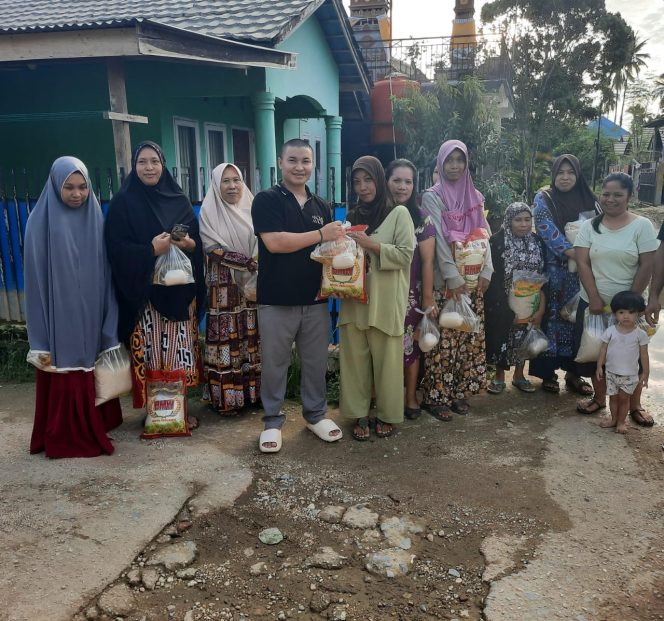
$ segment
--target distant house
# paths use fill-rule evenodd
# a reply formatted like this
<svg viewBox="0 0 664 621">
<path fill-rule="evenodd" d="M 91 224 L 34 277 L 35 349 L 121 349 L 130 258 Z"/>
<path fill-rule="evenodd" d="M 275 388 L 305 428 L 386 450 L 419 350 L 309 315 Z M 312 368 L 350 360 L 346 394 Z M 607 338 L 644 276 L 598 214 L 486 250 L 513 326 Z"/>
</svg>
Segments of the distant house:
<svg viewBox="0 0 664 621">
<path fill-rule="evenodd" d="M 61 154 L 73 154 L 85 161 L 96 178 L 99 192 L 106 197 L 130 166 L 130 146 L 145 138 L 160 142 L 180 184 L 195 202 L 203 196 L 213 166 L 228 159 L 241 166 L 252 190 L 268 187 L 276 178 L 277 145 L 288 138 L 299 137 L 309 140 L 316 153 L 316 175 L 311 184 L 324 195 L 340 200 L 340 148 L 343 119 L 361 117 L 370 90 L 369 78 L 341 0 L 166 0 L 160 1 L 44 0 L 0 0 L 0 144 L 0 165 L 6 177 L 10 168 L 32 196 L 42 186 L 51 162 Z"/>
</svg>

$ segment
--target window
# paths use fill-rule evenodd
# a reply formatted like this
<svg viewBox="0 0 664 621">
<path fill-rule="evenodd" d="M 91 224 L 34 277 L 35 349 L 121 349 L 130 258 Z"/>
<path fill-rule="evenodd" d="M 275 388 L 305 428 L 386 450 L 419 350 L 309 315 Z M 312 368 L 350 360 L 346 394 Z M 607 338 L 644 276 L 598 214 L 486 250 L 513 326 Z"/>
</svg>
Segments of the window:
<svg viewBox="0 0 664 621">
<path fill-rule="evenodd" d="M 200 170 L 198 125 L 195 121 L 180 119 L 175 119 L 175 137 L 177 172 L 177 180 L 184 192 L 192 202 L 200 201 L 200 193 L 201 189 L 199 176 Z"/>
<path fill-rule="evenodd" d="M 210 123 L 206 123 L 205 128 L 207 155 L 207 180 L 211 179 L 212 172 L 216 166 L 226 161 L 226 134 L 224 126 Z"/>
<path fill-rule="evenodd" d="M 315 178 L 315 188 L 314 192 L 317 194 L 320 194 L 321 186 L 321 143 L 320 139 L 316 139 L 315 144 L 315 168 L 314 172 Z"/>
</svg>

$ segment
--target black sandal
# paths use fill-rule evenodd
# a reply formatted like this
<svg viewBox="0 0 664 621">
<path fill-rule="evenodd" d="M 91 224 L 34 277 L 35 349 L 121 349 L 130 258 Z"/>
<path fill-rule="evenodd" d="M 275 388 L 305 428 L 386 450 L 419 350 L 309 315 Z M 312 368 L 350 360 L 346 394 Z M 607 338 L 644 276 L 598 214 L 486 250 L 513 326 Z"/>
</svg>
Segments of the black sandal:
<svg viewBox="0 0 664 621">
<path fill-rule="evenodd" d="M 455 413 L 460 415 L 464 415 L 468 414 L 470 407 L 468 403 L 465 399 L 460 399 L 452 402 L 451 406 L 451 410 Z"/>
<path fill-rule="evenodd" d="M 565 379 L 565 383 L 568 389 L 570 389 L 578 394 L 582 396 L 592 396 L 594 391 L 593 386 L 583 378 L 578 376 L 574 376 Z"/>
<path fill-rule="evenodd" d="M 601 404 L 593 398 L 584 404 L 579 403 L 576 407 L 578 413 L 585 415 L 592 415 L 596 414 L 602 410 L 606 409 L 606 404 Z"/>
<path fill-rule="evenodd" d="M 395 428 L 391 423 L 386 423 L 377 418 L 376 417 L 374 429 L 377 437 L 382 438 L 386 438 L 391 436 L 394 432 Z M 387 424 L 390 427 L 389 431 L 384 431 L 384 428 Z"/>
<path fill-rule="evenodd" d="M 560 392 L 560 388 L 559 383 L 557 379 L 550 378 L 543 381 L 542 384 L 542 389 L 548 392 L 557 394 Z"/>
<path fill-rule="evenodd" d="M 406 406 L 404 409 L 404 417 L 410 420 L 414 420 L 420 417 L 421 413 L 421 408 L 411 408 Z"/>
<path fill-rule="evenodd" d="M 453 420 L 453 417 L 451 411 L 447 406 L 443 405 L 432 405 L 422 404 L 422 406 L 431 416 L 440 421 L 445 422 L 449 422 Z"/>
<path fill-rule="evenodd" d="M 366 417 L 355 420 L 357 421 L 353 429 L 352 434 L 353 438 L 358 441 L 367 441 L 370 436 L 370 426 L 369 419 Z M 357 426 L 363 431 L 362 436 L 356 432 Z"/>
</svg>

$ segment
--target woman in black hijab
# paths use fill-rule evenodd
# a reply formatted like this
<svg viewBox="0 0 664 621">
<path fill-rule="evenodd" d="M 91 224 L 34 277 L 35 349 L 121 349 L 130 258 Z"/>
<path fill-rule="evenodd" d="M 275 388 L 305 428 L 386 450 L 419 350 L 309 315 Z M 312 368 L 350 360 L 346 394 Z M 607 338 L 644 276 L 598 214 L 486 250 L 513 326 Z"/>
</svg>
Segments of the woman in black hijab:
<svg viewBox="0 0 664 621">
<path fill-rule="evenodd" d="M 142 142 L 135 150 L 132 159 L 132 170 L 111 202 L 105 226 L 106 243 L 119 305 L 119 337 L 130 349 L 133 373 L 133 403 L 135 408 L 143 408 L 146 404 L 145 370 L 184 370 L 188 387 L 196 386 L 201 378 L 198 344 L 198 319 L 204 311 L 205 290 L 203 253 L 198 223 L 189 200 L 168 171 L 162 149 L 154 142 Z M 172 243 L 187 255 L 193 267 L 194 283 L 168 286 L 153 284 L 153 274 L 157 257 L 169 252 Z M 187 233 L 177 240 L 170 233 L 176 224 L 188 226 Z"/>
</svg>

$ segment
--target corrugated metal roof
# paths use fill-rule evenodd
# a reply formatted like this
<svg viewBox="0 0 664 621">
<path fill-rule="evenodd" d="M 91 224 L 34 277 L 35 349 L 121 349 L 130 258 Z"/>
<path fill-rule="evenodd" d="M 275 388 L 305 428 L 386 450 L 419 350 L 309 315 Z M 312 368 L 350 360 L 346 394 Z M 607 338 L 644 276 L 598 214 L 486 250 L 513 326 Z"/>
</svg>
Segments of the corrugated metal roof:
<svg viewBox="0 0 664 621">
<path fill-rule="evenodd" d="M 322 4 L 323 0 L 77 0 L 73 2 L 69 0 L 0 0 L 0 33 L 10 33 L 52 30 L 69 30 L 127 25 L 139 21 L 147 20 L 205 35 L 265 43 L 275 43 L 284 38 L 293 28 Z"/>
</svg>

